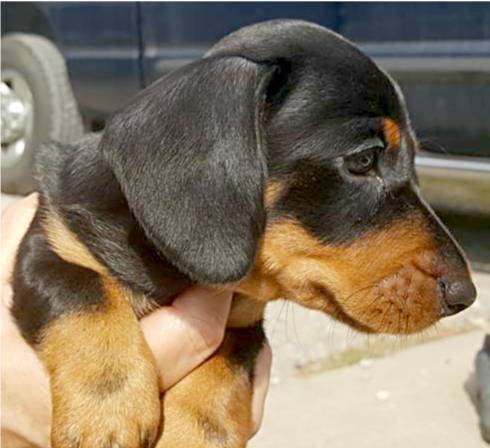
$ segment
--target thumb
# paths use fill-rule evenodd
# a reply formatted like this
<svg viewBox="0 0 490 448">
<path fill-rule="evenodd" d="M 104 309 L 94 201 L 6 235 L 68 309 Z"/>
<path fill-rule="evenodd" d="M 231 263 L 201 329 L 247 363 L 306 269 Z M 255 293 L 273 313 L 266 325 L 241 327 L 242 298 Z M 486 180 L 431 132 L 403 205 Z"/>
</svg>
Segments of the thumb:
<svg viewBox="0 0 490 448">
<path fill-rule="evenodd" d="M 155 357 L 157 369 L 159 374 L 161 390 L 166 390 L 210 356 L 219 346 L 223 339 L 232 299 L 232 293 L 200 287 L 201 288 L 190 288 L 176 298 L 172 305 L 160 308 L 141 320 L 142 329 L 148 344 Z"/>
</svg>

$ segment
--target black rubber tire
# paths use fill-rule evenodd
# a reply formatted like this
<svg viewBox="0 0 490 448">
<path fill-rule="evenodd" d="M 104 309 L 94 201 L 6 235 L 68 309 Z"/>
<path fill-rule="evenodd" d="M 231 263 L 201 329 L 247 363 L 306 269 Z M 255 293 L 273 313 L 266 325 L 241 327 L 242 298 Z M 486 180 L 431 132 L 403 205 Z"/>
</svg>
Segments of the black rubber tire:
<svg viewBox="0 0 490 448">
<path fill-rule="evenodd" d="M 34 116 L 32 137 L 23 154 L 15 164 L 7 168 L 2 167 L 1 174 L 1 181 L 2 191 L 8 193 L 26 194 L 33 190 L 34 184 L 32 173 L 32 162 L 35 149 L 41 144 L 52 140 L 64 143 L 71 142 L 81 137 L 84 133 L 83 124 L 71 87 L 65 62 L 62 55 L 53 43 L 44 37 L 32 34 L 14 33 L 2 36 L 1 55 L 2 69 L 13 69 L 21 73 L 27 82 L 32 92 Z"/>
</svg>

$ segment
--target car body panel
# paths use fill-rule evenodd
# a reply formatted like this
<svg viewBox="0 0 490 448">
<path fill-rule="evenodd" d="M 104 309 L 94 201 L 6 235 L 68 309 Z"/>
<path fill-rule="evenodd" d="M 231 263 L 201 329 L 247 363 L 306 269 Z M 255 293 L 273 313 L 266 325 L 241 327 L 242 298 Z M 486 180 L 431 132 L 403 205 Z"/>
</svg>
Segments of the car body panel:
<svg viewBox="0 0 490 448">
<path fill-rule="evenodd" d="M 2 2 L 2 32 L 21 31 L 38 33 L 51 38 L 62 52 L 66 60 L 73 89 L 83 115 L 98 119 L 103 119 L 114 110 L 122 106 L 129 97 L 134 96 L 142 87 L 141 70 L 139 28 L 139 6 L 134 2 L 32 2 L 25 4 L 15 3 L 7 4 Z M 4 18 L 4 12 L 9 12 Z M 17 25 L 11 21 L 18 21 Z"/>
<path fill-rule="evenodd" d="M 67 61 L 71 81 L 83 115 L 88 123 L 102 123 L 110 113 L 120 107 L 138 91 L 159 77 L 201 56 L 221 37 L 234 30 L 251 23 L 276 18 L 295 18 L 313 21 L 337 31 L 358 44 L 401 84 L 416 131 L 426 152 L 417 158 L 423 180 L 428 178 L 433 187 L 435 180 L 445 188 L 426 188 L 430 199 L 440 204 L 447 199 L 447 185 L 440 180 L 456 169 L 451 179 L 455 186 L 460 181 L 466 191 L 475 190 L 466 199 L 465 209 L 481 210 L 477 197 L 482 195 L 480 185 L 490 183 L 490 174 L 485 170 L 476 174 L 474 170 L 467 170 L 468 177 L 455 168 L 458 164 L 466 170 L 465 157 L 477 158 L 483 166 L 490 163 L 490 4 L 463 2 L 385 2 L 363 3 L 335 2 L 223 2 L 219 3 L 181 2 L 14 2 L 2 4 L 2 32 L 21 31 L 42 34 L 54 41 L 63 53 Z M 440 160 L 449 161 L 449 166 L 441 167 Z"/>
</svg>

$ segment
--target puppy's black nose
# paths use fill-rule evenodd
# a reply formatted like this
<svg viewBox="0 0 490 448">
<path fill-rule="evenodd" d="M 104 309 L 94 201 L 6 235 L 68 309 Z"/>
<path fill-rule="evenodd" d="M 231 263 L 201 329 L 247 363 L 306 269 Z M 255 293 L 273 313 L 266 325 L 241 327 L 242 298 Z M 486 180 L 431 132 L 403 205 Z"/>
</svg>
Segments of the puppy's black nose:
<svg viewBox="0 0 490 448">
<path fill-rule="evenodd" d="M 445 317 L 453 315 L 467 308 L 475 301 L 477 293 L 476 288 L 469 278 L 467 279 L 456 279 L 458 280 L 441 279 L 439 284 L 442 291 L 443 299 L 443 316 Z"/>
</svg>

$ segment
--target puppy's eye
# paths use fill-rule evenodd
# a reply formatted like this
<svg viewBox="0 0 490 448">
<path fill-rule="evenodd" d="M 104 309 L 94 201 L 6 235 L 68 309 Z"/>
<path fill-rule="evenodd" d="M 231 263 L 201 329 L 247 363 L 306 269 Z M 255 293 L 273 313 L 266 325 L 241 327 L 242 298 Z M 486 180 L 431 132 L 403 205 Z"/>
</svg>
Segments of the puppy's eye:
<svg viewBox="0 0 490 448">
<path fill-rule="evenodd" d="M 356 154 L 351 155 L 344 158 L 344 162 L 346 167 L 348 171 L 354 174 L 359 175 L 365 174 L 371 170 L 374 166 L 376 161 L 377 155 L 378 147 L 372 147 Z"/>
</svg>

